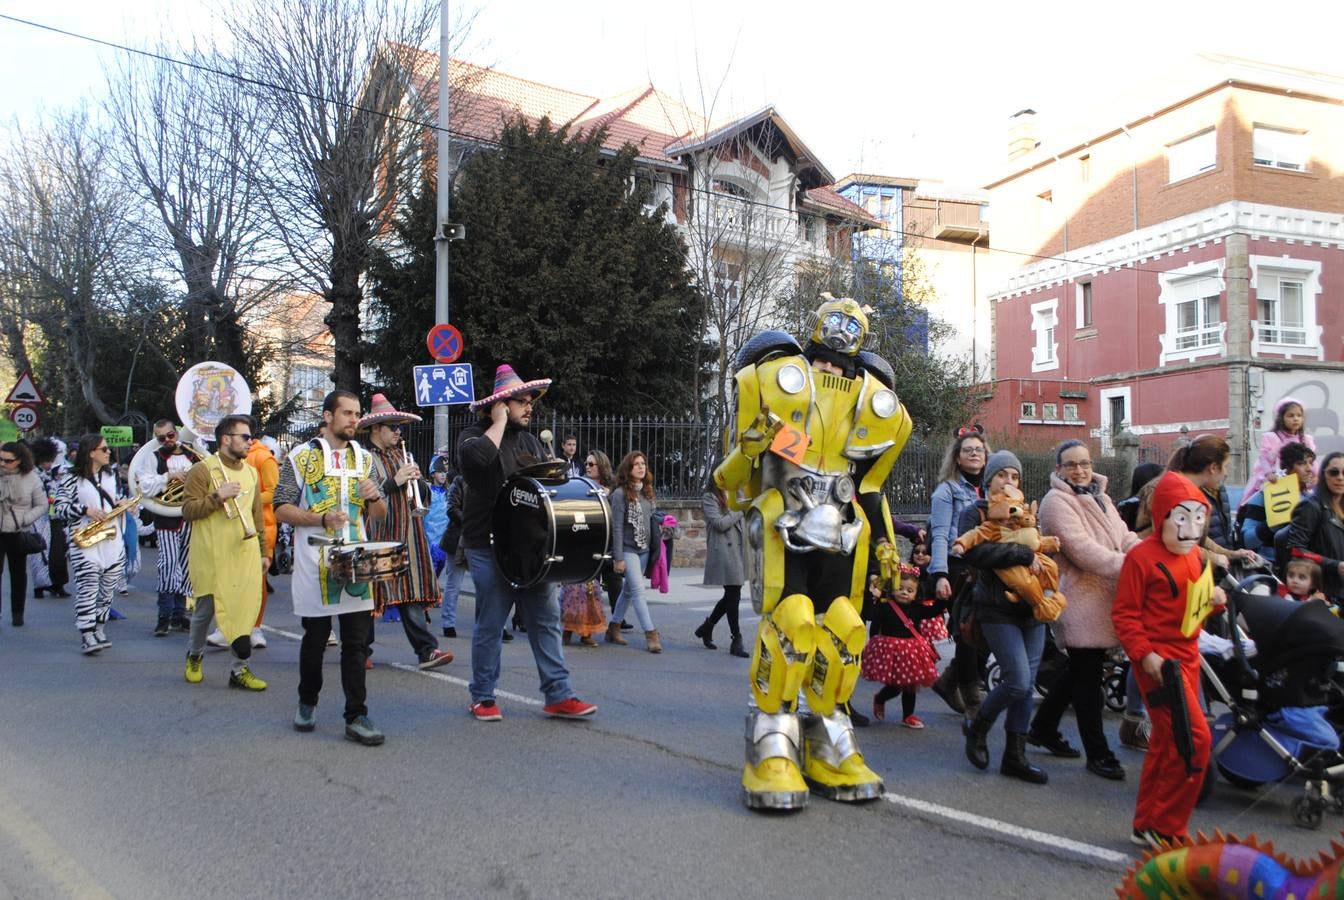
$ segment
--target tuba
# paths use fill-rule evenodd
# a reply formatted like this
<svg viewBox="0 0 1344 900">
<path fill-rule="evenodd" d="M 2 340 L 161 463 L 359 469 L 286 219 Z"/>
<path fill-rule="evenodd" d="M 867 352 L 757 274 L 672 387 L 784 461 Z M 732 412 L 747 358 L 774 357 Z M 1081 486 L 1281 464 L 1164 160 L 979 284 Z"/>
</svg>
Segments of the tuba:
<svg viewBox="0 0 1344 900">
<path fill-rule="evenodd" d="M 180 517 L 184 495 L 184 485 L 182 481 L 171 482 L 156 496 L 142 498 L 145 508 L 158 515 L 168 517 Z M 137 494 L 141 494 L 138 473 L 143 458 L 153 455 L 163 446 L 157 439 L 141 447 L 132 459 L 128 481 L 129 489 Z M 190 443 L 186 428 L 180 430 L 183 439 L 178 443 L 183 453 L 198 462 L 204 459 L 206 455 Z"/>
</svg>

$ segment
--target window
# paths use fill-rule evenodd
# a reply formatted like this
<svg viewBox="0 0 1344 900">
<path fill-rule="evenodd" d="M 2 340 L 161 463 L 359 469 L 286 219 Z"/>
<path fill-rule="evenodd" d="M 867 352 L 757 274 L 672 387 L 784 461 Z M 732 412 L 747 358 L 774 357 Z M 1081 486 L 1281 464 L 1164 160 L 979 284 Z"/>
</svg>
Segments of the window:
<svg viewBox="0 0 1344 900">
<path fill-rule="evenodd" d="M 1295 171 L 1305 171 L 1308 154 L 1307 133 L 1257 126 L 1253 130 L 1253 161 L 1257 165 Z"/>
<path fill-rule="evenodd" d="M 1223 351 L 1226 327 L 1221 317 L 1221 295 L 1224 289 L 1223 276 L 1224 261 L 1219 259 L 1190 265 L 1158 276 L 1161 289 L 1159 301 L 1165 308 L 1166 328 L 1160 339 L 1162 353 L 1160 364 L 1192 360 L 1202 357 L 1219 355 Z"/>
<path fill-rule="evenodd" d="M 1031 326 L 1033 333 L 1032 360 L 1032 371 L 1036 372 L 1058 368 L 1056 329 L 1058 322 L 1057 308 L 1058 300 L 1052 299 L 1031 305 Z"/>
<path fill-rule="evenodd" d="M 1022 402 L 1020 409 L 1020 418 L 1025 419 L 1035 419 L 1037 416 L 1035 402 Z"/>
<path fill-rule="evenodd" d="M 1079 421 L 1078 404 L 1074 403 L 1064 403 L 1063 405 L 1064 419 L 1068 421 Z"/>
<path fill-rule="evenodd" d="M 887 222 L 891 214 L 892 200 L 892 196 L 888 194 L 882 194 L 880 201 L 880 219 Z"/>
<path fill-rule="evenodd" d="M 1321 261 L 1252 255 L 1249 259 L 1251 270 L 1251 286 L 1255 296 L 1255 318 L 1252 322 L 1252 354 L 1259 354 L 1262 350 L 1286 356 L 1300 356 L 1323 359 L 1322 328 L 1317 322 L 1317 299 L 1320 292 Z"/>
<path fill-rule="evenodd" d="M 1081 183 L 1085 184 L 1090 181 L 1091 167 L 1090 155 L 1084 155 L 1079 157 L 1079 173 Z"/>
<path fill-rule="evenodd" d="M 1167 153 L 1169 172 L 1168 182 L 1175 182 L 1214 169 L 1216 165 L 1216 130 L 1212 129 L 1167 146 Z"/>
<path fill-rule="evenodd" d="M 1042 418 L 1046 420 L 1058 420 L 1058 405 L 1055 403 L 1042 403 Z"/>
<path fill-rule="evenodd" d="M 1077 285 L 1076 292 L 1077 296 L 1076 313 L 1076 328 L 1085 328 L 1093 326 L 1092 300 L 1093 295 L 1091 282 L 1084 282 Z"/>
<path fill-rule="evenodd" d="M 1100 393 L 1100 440 L 1102 453 L 1109 456 L 1112 452 L 1111 438 L 1130 425 L 1132 420 L 1131 389 L 1128 385 L 1123 387 L 1102 389 Z"/>
<path fill-rule="evenodd" d="M 714 192 L 740 198 L 747 199 L 751 199 L 751 192 L 744 186 L 728 180 L 722 179 L 717 179 L 712 182 L 712 189 Z"/>
<path fill-rule="evenodd" d="M 1305 344 L 1306 338 L 1303 317 L 1303 298 L 1304 284 L 1301 279 L 1263 272 L 1259 275 L 1258 300 L 1258 320 L 1260 324 L 1260 335 L 1265 342 L 1279 344 Z"/>
</svg>

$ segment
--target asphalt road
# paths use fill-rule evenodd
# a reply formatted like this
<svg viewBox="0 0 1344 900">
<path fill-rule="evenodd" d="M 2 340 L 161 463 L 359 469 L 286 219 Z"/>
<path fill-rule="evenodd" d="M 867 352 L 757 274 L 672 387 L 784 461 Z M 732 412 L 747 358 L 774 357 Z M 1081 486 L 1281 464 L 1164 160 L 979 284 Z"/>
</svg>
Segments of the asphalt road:
<svg viewBox="0 0 1344 900">
<path fill-rule="evenodd" d="M 388 735 L 384 747 L 364 748 L 342 738 L 337 650 L 329 649 L 317 732 L 300 735 L 289 724 L 296 703 L 298 632 L 282 577 L 268 617 L 270 647 L 255 654 L 253 670 L 271 683 L 260 695 L 227 688 L 227 653 L 207 653 L 204 684 L 188 686 L 181 677 L 185 635 L 155 638 L 152 551 L 133 591 L 115 604 L 129 618 L 108 627 L 114 646 L 93 658 L 79 655 L 70 600 L 30 600 L 26 628 L 0 624 L 0 898 L 117 897 L 662 897 L 880 896 L 1107 897 L 1135 857 L 1126 839 L 1142 755 L 1120 749 L 1130 779 L 1118 784 L 1091 776 L 1079 762 L 1035 757 L 1052 775 L 1044 789 L 973 770 L 963 759 L 957 720 L 931 692 L 921 695 L 922 732 L 887 724 L 858 732 L 862 748 L 888 787 L 885 800 L 858 807 L 818 800 L 799 814 L 763 815 L 743 809 L 739 796 L 746 663 L 726 654 L 726 627 L 719 652 L 703 650 L 689 633 L 718 594 L 682 583 L 653 607 L 667 652 L 650 656 L 636 636 L 629 647 L 570 648 L 567 653 L 578 694 L 601 707 L 591 722 L 544 719 L 527 641 L 505 645 L 500 724 L 476 723 L 467 713 L 468 638 L 443 641 L 460 658 L 434 674 L 419 673 L 398 625 L 381 623 L 369 685 L 371 717 Z M 1319 833 L 1294 828 L 1287 811 L 1296 786 L 1249 792 L 1221 783 L 1192 824 L 1261 834 L 1292 854 L 1315 856 L 1341 824 L 1330 815 Z M 873 687 L 862 682 L 856 700 L 865 709 Z M 470 622 L 471 600 L 464 598 L 460 621 Z"/>
</svg>

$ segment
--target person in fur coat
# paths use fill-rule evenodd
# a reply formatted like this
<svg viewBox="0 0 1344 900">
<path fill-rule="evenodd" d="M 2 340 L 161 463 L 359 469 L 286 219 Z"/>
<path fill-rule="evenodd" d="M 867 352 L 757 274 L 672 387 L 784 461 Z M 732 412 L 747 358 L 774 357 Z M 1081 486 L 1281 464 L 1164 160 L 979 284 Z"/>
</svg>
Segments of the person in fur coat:
<svg viewBox="0 0 1344 900">
<path fill-rule="evenodd" d="M 1058 536 L 1062 551 L 1057 557 L 1061 589 L 1070 600 L 1055 630 L 1056 638 L 1068 652 L 1068 668 L 1038 709 L 1028 740 L 1062 755 L 1077 755 L 1058 732 L 1064 709 L 1073 704 L 1089 772 L 1114 780 L 1124 779 L 1124 771 L 1108 744 L 1102 722 L 1101 678 L 1107 652 L 1119 643 L 1111 618 L 1113 598 L 1125 553 L 1140 540 L 1127 528 L 1106 492 L 1107 478 L 1093 471 L 1090 449 L 1080 441 L 1069 440 L 1056 447 L 1057 466 L 1051 477 L 1051 487 L 1039 504 L 1039 524 L 1043 534 Z M 1067 745 L 1070 752 L 1059 753 Z"/>
</svg>

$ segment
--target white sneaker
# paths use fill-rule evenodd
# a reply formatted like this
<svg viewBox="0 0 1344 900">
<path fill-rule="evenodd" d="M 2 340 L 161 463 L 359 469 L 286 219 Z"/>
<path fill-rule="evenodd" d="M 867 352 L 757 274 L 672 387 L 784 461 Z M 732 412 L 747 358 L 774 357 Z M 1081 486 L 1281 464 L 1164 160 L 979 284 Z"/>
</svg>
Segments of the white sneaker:
<svg viewBox="0 0 1344 900">
<path fill-rule="evenodd" d="M 220 629 L 217 628 L 211 632 L 206 641 L 209 646 L 220 648 L 227 648 L 230 644 L 225 638 Z"/>
<path fill-rule="evenodd" d="M 332 647 L 337 646 L 338 642 L 336 634 L 335 635 L 334 631 L 329 634 L 326 644 L 327 646 Z"/>
<path fill-rule="evenodd" d="M 102 627 L 99 626 L 95 628 L 94 635 L 96 641 L 100 648 L 106 648 L 111 646 L 111 641 L 107 639 Z"/>
<path fill-rule="evenodd" d="M 103 645 L 99 644 L 93 632 L 83 632 L 81 635 L 81 652 L 87 655 L 95 654 L 103 649 Z"/>
<path fill-rule="evenodd" d="M 261 649 L 266 648 L 267 642 L 261 628 L 254 628 L 251 633 L 251 646 L 255 649 Z"/>
</svg>

